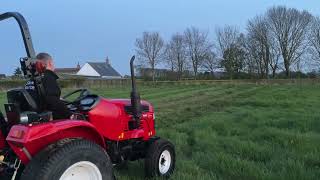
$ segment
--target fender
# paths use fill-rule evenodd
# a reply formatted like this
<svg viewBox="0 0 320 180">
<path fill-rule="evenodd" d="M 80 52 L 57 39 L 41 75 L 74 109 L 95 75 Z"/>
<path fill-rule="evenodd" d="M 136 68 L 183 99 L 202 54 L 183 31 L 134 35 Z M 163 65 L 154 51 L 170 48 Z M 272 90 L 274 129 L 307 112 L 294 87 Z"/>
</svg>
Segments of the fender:
<svg viewBox="0 0 320 180">
<path fill-rule="evenodd" d="M 40 124 L 18 125 L 14 125 L 11 129 L 6 139 L 9 145 L 17 155 L 23 164 L 27 164 L 36 154 L 49 145 L 61 140 L 65 139 L 76 138 L 81 138 L 93 141 L 98 144 L 105 149 L 106 145 L 103 137 L 97 130 L 93 125 L 86 121 L 72 120 L 61 120 Z"/>
<path fill-rule="evenodd" d="M 1 131 L 0 129 L 0 151 L 4 148 L 6 147 L 5 137 Z"/>
</svg>

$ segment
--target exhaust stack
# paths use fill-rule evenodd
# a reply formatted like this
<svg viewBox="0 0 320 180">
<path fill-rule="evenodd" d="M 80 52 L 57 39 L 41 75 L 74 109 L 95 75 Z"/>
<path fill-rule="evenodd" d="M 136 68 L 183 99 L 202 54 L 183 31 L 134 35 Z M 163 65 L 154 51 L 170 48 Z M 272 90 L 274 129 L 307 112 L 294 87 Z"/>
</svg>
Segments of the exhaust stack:
<svg viewBox="0 0 320 180">
<path fill-rule="evenodd" d="M 133 118 L 135 119 L 136 123 L 136 124 L 137 129 L 140 125 L 141 111 L 141 104 L 140 95 L 137 90 L 136 86 L 136 82 L 134 70 L 134 66 L 133 64 L 135 59 L 135 55 L 134 57 L 133 55 L 130 61 L 131 78 L 132 84 L 131 98 L 131 102 Z"/>
</svg>

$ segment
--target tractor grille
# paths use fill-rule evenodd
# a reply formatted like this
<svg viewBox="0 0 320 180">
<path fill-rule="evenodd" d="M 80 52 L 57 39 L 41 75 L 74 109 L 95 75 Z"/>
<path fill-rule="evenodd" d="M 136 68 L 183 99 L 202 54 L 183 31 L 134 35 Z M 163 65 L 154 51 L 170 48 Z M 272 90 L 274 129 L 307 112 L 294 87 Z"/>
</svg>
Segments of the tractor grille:
<svg viewBox="0 0 320 180">
<path fill-rule="evenodd" d="M 129 106 L 125 106 L 124 108 L 126 113 L 131 115 L 132 113 L 132 106 L 131 105 Z M 149 106 L 145 105 L 141 105 L 141 108 L 142 112 L 149 112 Z"/>
</svg>

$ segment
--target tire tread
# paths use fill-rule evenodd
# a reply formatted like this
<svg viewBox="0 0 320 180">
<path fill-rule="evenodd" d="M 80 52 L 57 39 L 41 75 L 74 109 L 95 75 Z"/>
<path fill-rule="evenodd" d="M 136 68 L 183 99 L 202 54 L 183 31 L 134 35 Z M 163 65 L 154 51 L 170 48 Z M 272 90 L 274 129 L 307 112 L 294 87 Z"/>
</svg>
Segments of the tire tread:
<svg viewBox="0 0 320 180">
<path fill-rule="evenodd" d="M 145 172 L 147 177 L 149 177 L 160 176 L 158 168 L 158 162 L 160 154 L 164 149 L 168 147 L 170 151 L 172 157 L 172 163 L 170 169 L 166 175 L 163 176 L 168 177 L 173 173 L 175 166 L 175 149 L 172 143 L 166 140 L 162 139 L 159 139 L 155 141 L 149 146 L 145 160 Z"/>
</svg>

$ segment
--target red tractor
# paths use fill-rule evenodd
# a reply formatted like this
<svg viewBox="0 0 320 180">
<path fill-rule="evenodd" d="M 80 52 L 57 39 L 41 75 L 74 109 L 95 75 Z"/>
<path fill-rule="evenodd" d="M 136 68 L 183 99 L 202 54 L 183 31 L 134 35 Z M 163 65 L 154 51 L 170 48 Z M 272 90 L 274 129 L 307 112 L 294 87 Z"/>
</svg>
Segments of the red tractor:
<svg viewBox="0 0 320 180">
<path fill-rule="evenodd" d="M 102 180 L 115 179 L 113 172 L 113 165 L 121 164 L 128 161 L 144 159 L 145 163 L 145 174 L 150 177 L 157 176 L 168 177 L 173 173 L 175 166 L 175 150 L 173 145 L 168 141 L 156 136 L 153 107 L 149 102 L 141 100 L 136 88 L 133 65 L 134 55 L 130 62 L 132 83 L 131 99 L 107 99 L 91 93 L 86 89 L 80 89 L 66 95 L 63 99 L 75 116 L 77 120 L 65 119 L 52 119 L 52 113 L 42 108 L 42 103 L 37 102 L 25 89 L 14 89 L 7 92 L 8 103 L 4 105 L 6 112 L 6 119 L 0 111 L 0 179 L 43 180 Z M 37 73 L 36 68 L 35 53 L 27 24 L 22 15 L 18 13 L 9 12 L 0 15 L 0 21 L 13 17 L 19 24 L 27 54 L 26 58 L 20 58 L 21 68 L 25 76 L 35 82 L 39 97 L 43 96 L 43 90 L 41 74 Z M 68 97 L 77 96 L 74 101 L 67 101 Z"/>
</svg>

